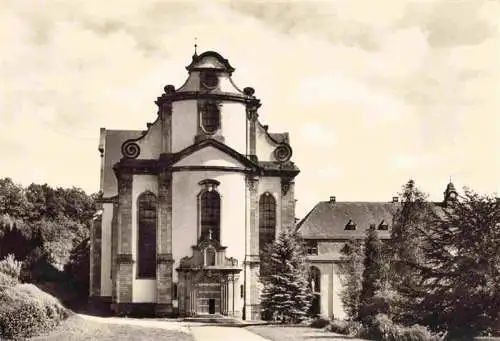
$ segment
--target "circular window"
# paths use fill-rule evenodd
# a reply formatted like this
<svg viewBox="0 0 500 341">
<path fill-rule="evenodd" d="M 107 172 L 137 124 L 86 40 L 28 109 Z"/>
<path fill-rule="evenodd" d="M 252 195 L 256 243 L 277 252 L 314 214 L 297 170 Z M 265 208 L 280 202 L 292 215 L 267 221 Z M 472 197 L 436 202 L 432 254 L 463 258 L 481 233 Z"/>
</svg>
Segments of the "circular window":
<svg viewBox="0 0 500 341">
<path fill-rule="evenodd" d="M 201 82 L 204 87 L 208 89 L 214 89 L 218 84 L 219 80 L 217 76 L 214 72 L 205 72 L 201 74 Z"/>
</svg>

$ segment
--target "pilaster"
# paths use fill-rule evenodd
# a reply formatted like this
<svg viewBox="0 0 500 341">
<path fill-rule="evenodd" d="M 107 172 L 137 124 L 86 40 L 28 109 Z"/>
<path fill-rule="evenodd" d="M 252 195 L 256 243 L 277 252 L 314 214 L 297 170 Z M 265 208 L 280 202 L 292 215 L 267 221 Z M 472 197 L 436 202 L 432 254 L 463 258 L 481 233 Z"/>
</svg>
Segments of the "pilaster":
<svg viewBox="0 0 500 341">
<path fill-rule="evenodd" d="M 254 161 L 257 159 L 256 154 L 256 127 L 258 116 L 257 110 L 258 106 L 253 102 L 249 102 L 246 107 L 247 121 L 247 156 Z"/>
<path fill-rule="evenodd" d="M 282 178 L 281 181 L 281 229 L 295 229 L 295 206 L 294 187 L 294 183 L 293 179 L 289 178 Z"/>
<path fill-rule="evenodd" d="M 159 314 L 172 314 L 172 269 L 174 261 L 172 255 L 172 173 L 164 171 L 158 175 L 159 209 L 157 233 L 157 250 L 158 254 L 157 261 L 157 302 L 159 305 Z"/>
<path fill-rule="evenodd" d="M 258 199 L 257 195 L 258 183 L 258 178 L 249 174 L 247 177 L 246 193 L 247 211 L 247 229 L 246 252 L 244 264 L 245 279 L 244 316 L 246 320 L 260 319 L 260 297 L 257 286 L 259 279 L 259 270 L 260 266 L 259 253 L 258 210 Z"/>
<path fill-rule="evenodd" d="M 90 261 L 90 277 L 89 296 L 100 296 L 101 278 L 101 272 L 102 244 L 101 240 L 102 234 L 102 212 L 95 215 L 92 222 L 90 233 L 90 252 L 91 256 Z"/>
<path fill-rule="evenodd" d="M 122 173 L 117 173 L 118 181 L 118 212 L 117 217 L 118 239 L 116 263 L 117 263 L 117 275 L 116 282 L 117 298 L 116 303 L 125 303 L 132 302 L 133 259 L 132 254 L 132 189 L 133 177 L 131 173 Z"/>
<path fill-rule="evenodd" d="M 171 153 L 172 139 L 172 103 L 169 101 L 161 104 L 160 111 L 161 118 L 162 122 L 162 153 Z"/>
</svg>

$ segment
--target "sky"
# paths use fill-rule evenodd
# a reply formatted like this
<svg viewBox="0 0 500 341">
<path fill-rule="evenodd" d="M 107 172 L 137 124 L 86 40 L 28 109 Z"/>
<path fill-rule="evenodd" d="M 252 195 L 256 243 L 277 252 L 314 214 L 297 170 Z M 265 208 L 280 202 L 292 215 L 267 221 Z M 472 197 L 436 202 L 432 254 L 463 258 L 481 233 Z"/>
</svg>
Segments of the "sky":
<svg viewBox="0 0 500 341">
<path fill-rule="evenodd" d="M 212 1 L 84 0 L 58 1 L 0 0 L 0 177 L 9 177 L 19 184 L 46 183 L 54 186 L 79 187 L 90 193 L 98 191 L 100 159 L 98 149 L 99 128 L 141 130 L 155 120 L 157 109 L 154 103 L 167 83 L 180 87 L 188 76 L 185 68 L 192 59 L 194 36 L 198 41 L 198 52 L 214 50 L 222 54 L 236 69 L 233 79 L 240 88 L 253 86 L 262 103 L 259 120 L 273 132 L 289 131 L 294 161 L 302 171 L 296 179 L 297 216 L 302 217 L 318 202 L 335 195 L 338 201 L 388 201 L 401 190 L 402 185 L 411 178 L 433 200 L 441 200 L 446 184 L 452 179 L 458 189 L 466 186 L 482 194 L 500 193 L 500 0 L 435 0 L 406 1 L 400 0 L 278 1 Z"/>
</svg>

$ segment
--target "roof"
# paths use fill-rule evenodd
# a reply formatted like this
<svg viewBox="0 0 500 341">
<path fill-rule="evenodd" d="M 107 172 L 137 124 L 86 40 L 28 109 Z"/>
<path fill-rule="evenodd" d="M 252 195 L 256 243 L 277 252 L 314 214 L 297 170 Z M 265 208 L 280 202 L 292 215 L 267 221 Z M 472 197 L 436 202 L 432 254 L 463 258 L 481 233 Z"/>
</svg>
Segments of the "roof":
<svg viewBox="0 0 500 341">
<path fill-rule="evenodd" d="M 301 234 L 304 239 L 345 239 L 364 238 L 371 224 L 375 224 L 377 227 L 384 221 L 388 226 L 389 230 L 379 230 L 379 236 L 382 238 L 389 238 L 391 225 L 393 220 L 393 215 L 399 204 L 390 202 L 334 202 L 324 201 L 317 204 L 298 225 L 297 229 Z M 354 230 L 346 230 L 345 228 L 350 220 L 357 226 Z"/>
</svg>

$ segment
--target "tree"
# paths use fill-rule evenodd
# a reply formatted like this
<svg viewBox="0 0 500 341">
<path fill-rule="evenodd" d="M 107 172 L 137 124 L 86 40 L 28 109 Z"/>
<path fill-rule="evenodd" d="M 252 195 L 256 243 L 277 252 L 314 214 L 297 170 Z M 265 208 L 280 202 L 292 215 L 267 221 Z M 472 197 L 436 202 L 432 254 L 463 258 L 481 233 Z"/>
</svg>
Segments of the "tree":
<svg viewBox="0 0 500 341">
<path fill-rule="evenodd" d="M 345 311 L 349 319 L 354 320 L 358 319 L 360 292 L 361 294 L 361 279 L 363 271 L 363 255 L 360 241 L 356 240 L 349 240 L 344 246 L 341 251 L 341 262 L 339 265 L 340 276 L 343 284 L 342 290 L 340 294 L 341 300 Z"/>
<path fill-rule="evenodd" d="M 437 329 L 447 329 L 451 335 L 473 335 L 482 332 L 499 328 L 500 286 L 500 199 L 479 195 L 466 189 L 462 200 L 455 202 L 452 206 L 437 210 L 428 224 L 427 242 L 423 244 L 422 251 L 425 262 L 413 264 L 414 271 L 423 288 L 420 299 L 420 309 L 415 313 L 422 314 L 425 323 Z"/>
<path fill-rule="evenodd" d="M 427 200 L 427 196 L 418 188 L 413 180 L 409 180 L 403 187 L 400 195 L 401 203 L 394 214 L 390 240 L 386 243 L 385 251 L 390 268 L 388 274 L 388 290 L 392 293 L 389 298 L 392 318 L 401 323 L 408 324 L 420 322 L 418 317 L 415 313 L 419 304 L 419 298 L 422 294 L 422 289 L 416 276 L 415 267 L 423 262 L 422 248 L 428 237 L 427 229 L 430 220 L 434 213 L 434 208 Z"/>
<path fill-rule="evenodd" d="M 364 259 L 363 263 L 364 267 L 362 277 L 362 282 L 359 301 L 359 314 L 358 318 L 362 321 L 367 322 L 378 313 L 381 313 L 380 308 L 377 303 L 376 298 L 377 293 L 383 288 L 384 268 L 382 254 L 382 244 L 374 227 L 371 227 L 367 232 L 364 249 Z"/>
<path fill-rule="evenodd" d="M 300 237 L 297 232 L 285 230 L 280 233 L 278 238 L 270 247 L 270 257 L 264 259 L 262 266 L 268 269 L 268 275 L 261 279 L 263 286 L 261 297 L 261 305 L 263 312 L 263 316 L 273 320 L 278 320 L 284 323 L 294 323 L 299 322 L 305 318 L 311 305 L 312 297 L 309 286 L 308 279 L 308 270 L 305 262 L 305 258 L 304 246 Z"/>
</svg>

